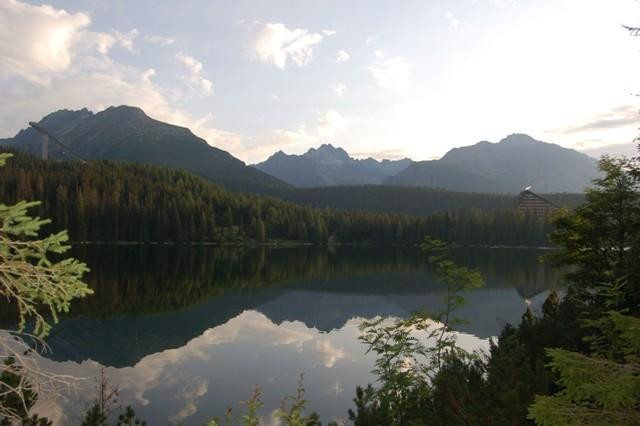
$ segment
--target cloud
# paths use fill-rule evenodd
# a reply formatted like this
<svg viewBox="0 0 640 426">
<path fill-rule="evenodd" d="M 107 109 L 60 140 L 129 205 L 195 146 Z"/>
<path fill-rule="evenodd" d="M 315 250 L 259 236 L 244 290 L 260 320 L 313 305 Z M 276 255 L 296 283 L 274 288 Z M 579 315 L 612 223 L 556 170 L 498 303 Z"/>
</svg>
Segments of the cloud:
<svg viewBox="0 0 640 426">
<path fill-rule="evenodd" d="M 459 19 L 455 18 L 454 14 L 450 11 L 448 11 L 446 15 L 447 20 L 449 24 L 449 29 L 454 30 L 458 29 L 461 23 Z"/>
<path fill-rule="evenodd" d="M 600 141 L 594 141 L 598 146 L 594 148 L 581 149 L 582 152 L 594 158 L 599 158 L 603 155 L 606 155 L 618 157 L 622 156 L 631 157 L 635 157 L 639 155 L 640 151 L 638 148 L 638 144 L 634 142 L 630 142 L 622 144 L 615 144 L 605 145 L 603 141 L 599 140 Z"/>
<path fill-rule="evenodd" d="M 411 64 L 404 57 L 400 56 L 390 58 L 386 58 L 381 51 L 375 51 L 375 55 L 377 59 L 371 64 L 365 67 L 374 79 L 378 86 L 387 90 L 402 90 L 409 87 L 412 70 Z"/>
<path fill-rule="evenodd" d="M 126 33 L 122 33 L 116 30 L 114 32 L 115 39 L 119 45 L 133 53 L 138 53 L 135 49 L 133 44 L 134 40 L 138 37 L 139 33 L 138 29 L 133 29 Z"/>
<path fill-rule="evenodd" d="M 403 149 L 390 149 L 388 150 L 376 151 L 372 151 L 354 152 L 349 154 L 355 158 L 370 158 L 381 159 L 398 160 L 402 159 L 407 158 L 407 156 Z"/>
<path fill-rule="evenodd" d="M 180 423 L 197 412 L 197 407 L 196 402 L 208 392 L 208 382 L 201 377 L 197 377 L 191 382 L 184 383 L 181 389 L 174 393 L 174 398 L 179 401 L 179 403 L 184 401 L 184 407 L 168 419 L 172 423 Z"/>
<path fill-rule="evenodd" d="M 309 147 L 313 145 L 317 142 L 317 137 L 314 135 L 309 133 L 306 125 L 302 124 L 296 130 L 277 129 L 273 130 L 270 143 L 266 144 L 262 144 L 255 150 L 265 155 L 271 155 L 274 151 L 288 148 L 303 147 Z"/>
<path fill-rule="evenodd" d="M 284 385 L 293 384 L 292 366 L 311 366 L 304 374 L 309 384 L 308 392 L 321 398 L 325 395 L 340 395 L 347 389 L 353 389 L 363 373 L 367 375 L 375 359 L 364 355 L 357 341 L 360 326 L 365 318 L 351 318 L 339 329 L 324 333 L 299 321 L 283 321 L 277 324 L 259 311 L 247 310 L 221 324 L 207 330 L 190 340 L 182 346 L 148 354 L 130 367 L 105 367 L 105 373 L 111 382 L 119 387 L 120 399 L 130 401 L 155 417 L 189 424 L 196 423 L 200 411 L 210 411 L 217 406 L 217 393 L 209 391 L 224 389 L 231 402 L 245 396 L 254 383 L 265 389 L 265 411 L 278 406 L 278 396 Z M 59 424 L 70 424 L 92 396 L 93 380 L 78 381 L 79 389 L 63 398 L 51 399 L 51 406 L 36 412 L 49 417 L 58 412 Z M 80 377 L 90 377 L 99 374 L 101 366 L 96 361 L 86 360 L 79 363 L 71 361 L 59 362 L 37 356 L 40 365 L 48 371 Z M 462 348 L 469 350 L 488 348 L 488 341 L 462 333 L 455 333 Z M 414 337 L 426 340 L 425 333 L 414 333 Z M 390 324 L 396 319 L 388 318 L 384 324 Z M 46 398 L 38 401 L 40 408 Z"/>
<path fill-rule="evenodd" d="M 156 73 L 155 69 L 151 68 L 148 69 L 142 73 L 141 78 L 145 83 L 151 83 L 151 78 L 156 75 Z"/>
<path fill-rule="evenodd" d="M 378 35 L 371 35 L 366 38 L 365 43 L 367 45 L 369 45 L 374 42 L 378 40 L 380 36 Z"/>
<path fill-rule="evenodd" d="M 569 126 L 549 132 L 554 133 L 568 134 L 612 129 L 640 124 L 640 116 L 637 106 L 625 105 L 613 109 L 604 113 L 594 116 L 586 122 L 576 125 Z"/>
<path fill-rule="evenodd" d="M 350 60 L 350 58 L 351 58 L 349 53 L 343 50 L 341 50 L 337 52 L 336 59 L 336 63 L 338 63 L 338 64 L 346 62 Z"/>
<path fill-rule="evenodd" d="M 103 56 L 99 59 L 105 59 L 108 54 L 110 49 L 115 45 L 117 41 L 115 37 L 111 34 L 96 32 L 80 31 L 74 39 L 75 42 L 74 47 L 74 52 L 73 57 L 76 58 L 80 56 L 84 57 L 85 55 L 93 53 L 93 50 Z"/>
<path fill-rule="evenodd" d="M 203 70 L 203 64 L 194 58 L 181 52 L 178 52 L 175 57 L 177 61 L 186 67 L 189 72 L 186 78 L 192 85 L 202 91 L 202 95 L 208 96 L 212 93 L 213 87 L 211 81 L 202 76 Z"/>
<path fill-rule="evenodd" d="M 340 97 L 342 97 L 344 93 L 347 88 L 344 84 L 333 84 L 329 87 Z"/>
<path fill-rule="evenodd" d="M 348 121 L 343 116 L 333 109 L 330 109 L 318 119 L 317 130 L 317 134 L 322 138 L 329 138 L 333 136 L 340 131 L 345 129 L 348 125 Z"/>
<path fill-rule="evenodd" d="M 341 384 L 340 381 L 336 380 L 334 384 L 327 390 L 327 393 L 337 396 L 343 393 L 344 389 Z"/>
<path fill-rule="evenodd" d="M 264 23 L 253 45 L 253 51 L 262 62 L 269 63 L 281 69 L 285 69 L 290 62 L 300 67 L 309 64 L 313 57 L 313 47 L 322 41 L 324 35 L 317 33 L 311 33 L 305 29 L 297 29 L 291 30 L 281 23 Z"/>
<path fill-rule="evenodd" d="M 330 138 L 343 131 L 349 126 L 349 120 L 332 108 L 323 113 L 318 113 L 315 123 L 310 125 L 302 124 L 293 130 L 283 129 L 275 129 L 270 132 L 268 142 L 264 142 L 257 146 L 251 148 L 250 153 L 251 161 L 262 161 L 277 151 L 286 151 L 292 153 L 300 153 L 323 142 L 323 139 Z"/>
<path fill-rule="evenodd" d="M 323 30 L 322 33 L 327 36 L 331 36 L 336 34 L 336 31 L 334 30 Z"/>
<path fill-rule="evenodd" d="M 330 138 L 347 129 L 349 125 L 350 121 L 335 110 L 330 109 L 323 113 L 319 113 L 314 123 L 310 125 L 302 124 L 293 130 L 283 129 L 278 129 L 272 130 L 268 141 L 252 148 L 251 153 L 252 161 L 262 161 L 275 152 L 281 150 L 293 153 L 300 153 L 323 142 L 323 139 Z"/>
<path fill-rule="evenodd" d="M 48 5 L 34 6 L 14 0 L 5 0 L 0 3 L 0 77 L 18 75 L 32 82 L 40 84 L 49 84 L 49 74 L 67 70 L 71 65 L 78 39 L 82 34 L 83 30 L 90 24 L 90 17 L 83 13 L 70 14 L 63 10 L 57 10 Z M 114 43 L 107 35 L 101 37 L 99 50 L 103 53 Z"/>
<path fill-rule="evenodd" d="M 175 43 L 175 39 L 173 38 L 166 37 L 157 35 L 154 35 L 150 36 L 148 35 L 144 37 L 144 41 L 149 43 L 161 45 L 159 46 L 166 46 L 171 45 Z"/>
<path fill-rule="evenodd" d="M 345 358 L 345 352 L 342 348 L 338 348 L 334 346 L 332 342 L 327 337 L 322 339 L 316 339 L 315 344 L 315 349 L 322 357 L 323 365 L 327 368 L 331 368 L 335 365 L 338 360 Z"/>
</svg>

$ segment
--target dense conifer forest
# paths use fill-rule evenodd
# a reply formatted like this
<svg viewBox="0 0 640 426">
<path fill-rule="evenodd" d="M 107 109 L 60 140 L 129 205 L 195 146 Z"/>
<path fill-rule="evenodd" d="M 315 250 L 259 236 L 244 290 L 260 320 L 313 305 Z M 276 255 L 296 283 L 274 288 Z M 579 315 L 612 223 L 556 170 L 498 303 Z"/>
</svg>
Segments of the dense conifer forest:
<svg viewBox="0 0 640 426">
<path fill-rule="evenodd" d="M 322 208 L 334 208 L 352 210 L 364 210 L 378 213 L 403 214 L 425 216 L 444 211 L 453 211 L 473 209 L 479 209 L 483 211 L 499 211 L 511 209 L 516 201 L 517 196 L 513 194 L 497 193 L 482 193 L 460 192 L 422 186 L 364 185 L 345 185 L 308 188 L 292 188 L 273 190 L 270 195 L 299 204 Z M 544 194 L 544 198 L 558 206 L 570 208 L 574 208 L 584 202 L 584 194 L 576 193 L 555 193 L 553 194 Z"/>
<path fill-rule="evenodd" d="M 22 200 L 41 200 L 42 204 L 34 209 L 33 214 L 53 220 L 49 230 L 68 229 L 72 241 L 199 242 L 225 242 L 230 243 L 280 241 L 321 244 L 332 243 L 416 244 L 427 234 L 451 243 L 465 244 L 542 246 L 548 244 L 546 236 L 551 229 L 549 221 L 523 216 L 510 207 L 498 210 L 462 209 L 435 212 L 427 216 L 417 216 L 314 208 L 272 198 L 246 195 L 232 192 L 188 173 L 155 166 L 97 161 L 85 165 L 77 162 L 46 162 L 24 154 L 17 153 L 0 173 L 0 197 L 6 204 Z M 432 203 L 438 204 L 443 198 L 436 196 Z"/>
</svg>

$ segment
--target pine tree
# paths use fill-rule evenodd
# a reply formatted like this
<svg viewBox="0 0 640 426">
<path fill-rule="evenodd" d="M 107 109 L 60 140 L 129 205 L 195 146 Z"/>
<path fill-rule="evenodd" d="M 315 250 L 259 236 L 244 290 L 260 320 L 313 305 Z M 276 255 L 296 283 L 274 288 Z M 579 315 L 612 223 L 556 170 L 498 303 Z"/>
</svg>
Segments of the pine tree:
<svg viewBox="0 0 640 426">
<path fill-rule="evenodd" d="M 560 377 L 559 382 L 563 389 L 557 394 L 550 396 L 537 396 L 529 412 L 529 418 L 542 426 L 564 425 L 573 426 L 605 425 L 622 426 L 640 424 L 640 318 L 627 316 L 612 311 L 604 319 L 592 324 L 597 326 L 599 335 L 609 336 L 603 350 L 595 348 L 593 355 L 587 355 L 562 349 L 548 349 L 548 354 L 551 359 L 550 366 Z"/>
<path fill-rule="evenodd" d="M 570 283 L 575 284 L 582 300 L 595 303 L 600 309 L 629 309 L 636 314 L 640 313 L 640 269 L 637 264 L 640 259 L 640 164 L 638 160 L 602 158 L 598 166 L 605 176 L 594 181 L 595 188 L 587 190 L 586 202 L 574 211 L 558 218 L 555 222 L 556 229 L 551 235 L 551 240 L 563 249 L 559 253 L 549 257 L 558 265 L 571 267 L 567 277 Z M 614 294 L 618 299 L 612 300 Z"/>
</svg>

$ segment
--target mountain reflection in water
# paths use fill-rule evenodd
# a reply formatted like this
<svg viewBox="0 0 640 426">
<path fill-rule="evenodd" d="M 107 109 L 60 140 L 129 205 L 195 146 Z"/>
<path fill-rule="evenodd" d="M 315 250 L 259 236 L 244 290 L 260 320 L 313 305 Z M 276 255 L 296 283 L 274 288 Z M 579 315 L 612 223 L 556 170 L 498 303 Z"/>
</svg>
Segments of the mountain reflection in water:
<svg viewBox="0 0 640 426">
<path fill-rule="evenodd" d="M 248 398 L 254 385 L 264 388 L 265 416 L 278 407 L 282 396 L 294 393 L 299 373 L 304 373 L 309 409 L 318 411 L 325 422 L 333 418 L 345 418 L 357 385 L 371 382 L 372 357 L 363 355 L 365 349 L 358 341 L 358 325 L 364 317 L 405 317 L 415 310 L 440 311 L 443 286 L 436 282 L 419 249 L 338 248 L 330 250 L 310 248 L 280 249 L 229 249 L 206 247 L 97 247 L 77 247 L 74 254 L 92 267 L 88 281 L 96 294 L 73 305 L 73 311 L 54 328 L 48 341 L 53 351 L 43 363 L 52 370 L 87 377 L 95 376 L 104 365 L 107 374 L 121 389 L 121 400 L 132 404 L 138 413 L 151 424 L 201 424 L 210 417 L 222 415 L 228 405 Z M 517 322 L 526 309 L 525 300 L 535 306 L 541 304 L 550 288 L 558 282 L 557 273 L 538 261 L 541 251 L 505 249 L 456 249 L 455 258 L 461 264 L 480 269 L 488 286 L 465 295 L 467 303 L 457 314 L 469 322 L 458 327 L 461 345 L 468 349 L 487 348 L 489 337 L 497 335 L 506 322 Z M 75 422 L 91 393 L 81 392 L 66 402 L 41 402 L 41 409 L 64 424 Z"/>
</svg>

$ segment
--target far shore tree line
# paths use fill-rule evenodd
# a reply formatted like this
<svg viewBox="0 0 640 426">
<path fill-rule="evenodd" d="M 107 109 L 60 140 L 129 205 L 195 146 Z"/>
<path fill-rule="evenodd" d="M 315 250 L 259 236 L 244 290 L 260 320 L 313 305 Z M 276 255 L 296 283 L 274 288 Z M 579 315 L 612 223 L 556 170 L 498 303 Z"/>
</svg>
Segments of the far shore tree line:
<svg viewBox="0 0 640 426">
<path fill-rule="evenodd" d="M 549 244 L 547 236 L 551 229 L 550 218 L 541 219 L 519 213 L 513 208 L 498 210 L 462 209 L 438 212 L 425 216 L 419 216 L 312 208 L 268 197 L 251 196 L 228 191 L 217 185 L 184 172 L 153 166 L 96 162 L 85 165 L 73 162 L 45 162 L 34 157 L 15 153 L 14 158 L 1 171 L 0 199 L 10 203 L 25 199 L 36 199 L 42 201 L 33 213 L 52 219 L 45 231 L 67 229 L 72 241 L 180 242 L 229 243 L 283 241 L 318 244 L 342 243 L 397 244 L 421 244 L 424 234 L 451 243 L 473 245 L 505 245 L 544 246 Z"/>
</svg>

